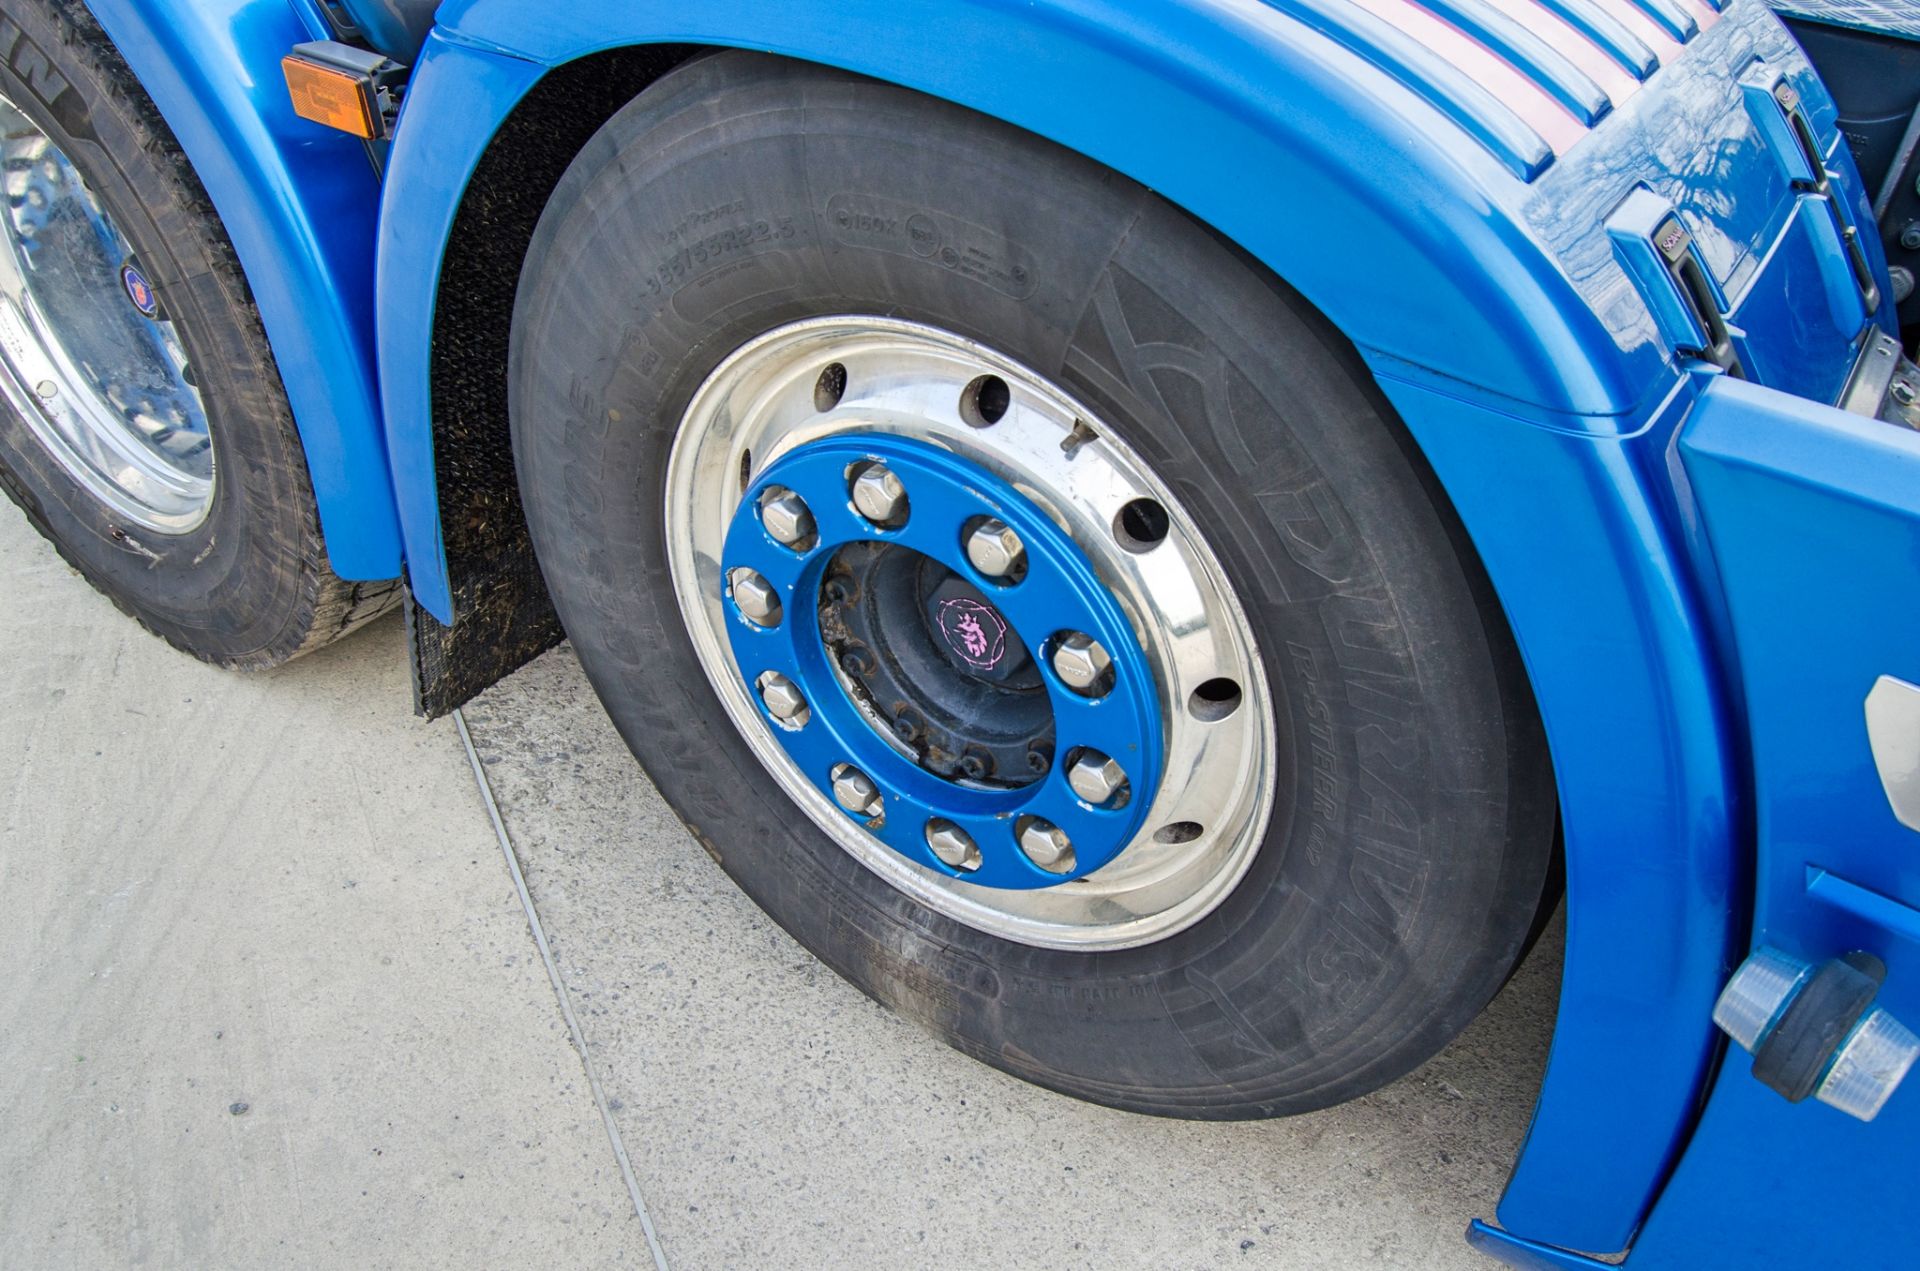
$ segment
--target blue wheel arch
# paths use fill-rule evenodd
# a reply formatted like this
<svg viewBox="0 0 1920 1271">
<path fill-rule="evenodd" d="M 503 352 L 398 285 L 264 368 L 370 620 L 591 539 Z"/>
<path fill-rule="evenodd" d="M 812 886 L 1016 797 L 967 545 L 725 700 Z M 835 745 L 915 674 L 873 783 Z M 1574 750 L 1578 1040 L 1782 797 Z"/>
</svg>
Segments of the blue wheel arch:
<svg viewBox="0 0 1920 1271">
<path fill-rule="evenodd" d="M 264 5 L 256 0 L 88 0 L 89 8 L 153 99 L 207 190 L 245 271 L 284 385 L 305 452 L 330 565 L 339 576 L 352 580 L 395 579 L 401 572 L 401 535 L 387 467 L 374 348 L 374 259 L 380 182 L 361 142 L 296 118 L 279 73 L 279 60 L 293 44 L 325 36 L 327 28 L 309 0 Z"/>
<path fill-rule="evenodd" d="M 416 598 L 444 621 L 453 618 L 435 493 L 429 362 L 443 249 L 470 175 L 515 107 L 550 70 L 610 49 L 656 44 L 750 47 L 869 74 L 969 106 L 1056 140 L 1148 185 L 1231 239 L 1316 303 L 1356 344 L 1438 475 L 1486 565 L 1521 647 L 1553 748 L 1565 822 L 1570 913 L 1560 1024 L 1533 1131 L 1499 1211 L 1508 1229 L 1560 1245 L 1600 1251 L 1624 1249 L 1684 1143 L 1717 1051 L 1709 1011 L 1744 926 L 1741 788 L 1712 610 L 1689 563 L 1694 532 L 1673 487 L 1670 440 L 1699 388 L 1650 337 L 1645 313 L 1616 306 L 1604 324 L 1518 210 L 1529 191 L 1484 148 L 1401 83 L 1276 8 L 1246 0 L 1199 0 L 1141 8 L 1104 0 L 941 0 L 907 17 L 879 0 L 768 6 L 733 0 L 698 6 L 589 0 L 558 12 L 528 0 L 453 0 L 417 67 L 391 167 L 380 253 L 380 340 L 390 445 Z M 1776 23 L 1747 0 L 1734 0 L 1724 26 L 1790 67 L 1822 130 L 1831 130 L 1831 105 Z M 1621 145 L 1651 148 L 1652 121 L 1631 121 Z M 928 29 L 938 28 L 941 57 L 925 57 Z"/>
</svg>

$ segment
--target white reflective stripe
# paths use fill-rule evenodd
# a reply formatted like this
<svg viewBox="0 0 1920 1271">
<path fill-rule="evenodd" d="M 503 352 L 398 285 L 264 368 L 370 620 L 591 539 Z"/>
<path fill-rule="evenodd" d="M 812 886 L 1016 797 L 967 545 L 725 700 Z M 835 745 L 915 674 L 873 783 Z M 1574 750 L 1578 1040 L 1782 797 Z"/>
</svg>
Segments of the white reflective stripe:
<svg viewBox="0 0 1920 1271">
<path fill-rule="evenodd" d="M 1705 0 L 1679 0 L 1683 8 L 1688 9 L 1694 16 L 1703 34 L 1721 19 L 1723 15 Z"/>
<path fill-rule="evenodd" d="M 1641 82 L 1584 34 L 1535 0 L 1485 0 L 1492 6 L 1518 22 L 1571 62 L 1597 84 L 1617 107 L 1641 87 Z"/>
<path fill-rule="evenodd" d="M 1390 24 L 1458 68 L 1538 134 L 1557 155 L 1563 153 L 1588 132 L 1587 127 L 1529 77 L 1463 31 L 1408 0 L 1353 0 L 1355 6 Z"/>
<path fill-rule="evenodd" d="M 1663 67 L 1674 61 L 1684 48 L 1663 28 L 1628 0 L 1593 0 L 1594 4 L 1648 45 Z"/>
</svg>

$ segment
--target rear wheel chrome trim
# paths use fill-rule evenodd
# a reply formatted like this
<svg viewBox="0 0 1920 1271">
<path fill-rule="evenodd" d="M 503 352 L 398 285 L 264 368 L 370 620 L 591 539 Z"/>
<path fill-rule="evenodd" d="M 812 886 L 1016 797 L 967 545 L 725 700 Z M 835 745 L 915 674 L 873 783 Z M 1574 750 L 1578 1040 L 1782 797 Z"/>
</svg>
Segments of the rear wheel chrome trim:
<svg viewBox="0 0 1920 1271">
<path fill-rule="evenodd" d="M 1208 915 L 1243 878 L 1263 840 L 1274 803 L 1275 717 L 1263 665 L 1244 611 L 1195 522 L 1144 461 L 1086 408 L 1040 375 L 971 341 L 932 327 L 873 316 L 811 318 L 751 340 L 722 363 L 693 396 L 680 426 L 669 463 L 664 511 L 674 588 L 697 655 L 733 723 L 789 796 L 846 851 L 892 885 L 944 915 L 998 937 L 1040 947 L 1089 951 L 1141 946 L 1164 939 Z M 857 446 L 862 437 L 919 443 L 975 467 L 1034 506 L 1081 551 L 1139 643 L 1158 716 L 1154 788 L 1131 790 L 1138 829 L 1110 861 L 1078 878 L 1056 861 L 1064 880 L 1022 891 L 984 886 L 958 878 L 977 859 L 950 837 L 939 810 L 889 805 L 886 818 L 904 817 L 924 864 L 908 858 L 848 814 L 789 754 L 790 722 L 776 719 L 734 656 L 728 624 L 740 625 L 728 592 L 728 538 L 745 497 L 778 498 L 761 480 L 782 458 L 821 441 Z M 786 622 L 815 622 L 814 597 L 788 593 Z M 1008 831 L 1028 851 L 1040 840 L 1030 817 Z M 1079 756 L 1061 752 L 1054 761 L 1059 781 Z M 1092 659 L 1073 674 L 1099 674 Z M 806 685 L 817 708 L 823 689 Z"/>
<path fill-rule="evenodd" d="M 215 489 L 214 457 L 206 412 L 181 339 L 130 244 L 67 156 L 25 113 L 0 96 L 0 178 L 5 184 L 5 205 L 0 214 L 0 391 L 47 452 L 78 485 L 126 523 L 162 534 L 184 534 L 202 525 L 211 511 Z"/>
</svg>

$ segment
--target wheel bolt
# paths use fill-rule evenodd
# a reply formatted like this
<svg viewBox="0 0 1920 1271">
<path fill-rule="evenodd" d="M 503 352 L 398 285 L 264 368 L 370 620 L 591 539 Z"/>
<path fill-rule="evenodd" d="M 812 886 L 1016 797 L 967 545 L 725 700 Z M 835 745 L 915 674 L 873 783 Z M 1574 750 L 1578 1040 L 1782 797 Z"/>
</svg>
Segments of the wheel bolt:
<svg viewBox="0 0 1920 1271">
<path fill-rule="evenodd" d="M 740 612 L 751 621 L 763 627 L 777 626 L 781 620 L 782 606 L 773 585 L 756 571 L 743 567 L 731 571 L 730 578 L 733 599 Z"/>
<path fill-rule="evenodd" d="M 1034 864 L 1045 870 L 1055 873 L 1068 873 L 1074 868 L 1075 861 L 1070 839 L 1064 831 L 1050 822 L 1038 817 L 1027 817 L 1022 819 L 1017 831 L 1017 841 L 1021 849 Z"/>
<path fill-rule="evenodd" d="M 798 494 L 787 491 L 767 501 L 761 508 L 762 523 L 772 537 L 784 545 L 795 546 L 812 537 L 815 531 L 815 523 L 810 509 Z"/>
<path fill-rule="evenodd" d="M 930 849 L 937 858 L 952 868 L 965 871 L 977 870 L 982 859 L 975 841 L 964 829 L 944 818 L 935 818 L 928 821 L 925 830 L 925 839 Z"/>
<path fill-rule="evenodd" d="M 760 679 L 759 683 L 763 702 L 770 713 L 778 720 L 795 727 L 804 726 L 810 714 L 807 702 L 799 687 L 787 677 L 778 672 L 767 672 Z"/>
<path fill-rule="evenodd" d="M 1116 760 L 1096 750 L 1087 749 L 1081 751 L 1069 768 L 1067 775 L 1068 781 L 1075 794 L 1087 802 L 1096 806 L 1106 804 L 1128 786 L 1128 779 L 1124 770 Z"/>
<path fill-rule="evenodd" d="M 870 820 L 880 815 L 884 808 L 884 801 L 876 786 L 866 774 L 848 764 L 838 764 L 831 771 L 833 793 L 837 802 L 848 812 Z"/>
<path fill-rule="evenodd" d="M 907 494 L 898 477 L 882 463 L 871 463 L 861 471 L 852 484 L 852 500 L 857 510 L 870 521 L 883 526 L 894 526 L 904 521 L 908 508 Z"/>
<path fill-rule="evenodd" d="M 1110 656 L 1100 644 L 1084 633 L 1074 632 L 1060 639 L 1057 643 L 1052 662 L 1053 668 L 1062 681 L 1080 693 L 1091 693 L 1112 665 Z"/>
<path fill-rule="evenodd" d="M 1024 544 L 1013 529 L 997 519 L 988 519 L 976 527 L 967 537 L 965 548 L 968 559 L 983 575 L 995 578 L 1011 578 L 1025 563 Z"/>
</svg>

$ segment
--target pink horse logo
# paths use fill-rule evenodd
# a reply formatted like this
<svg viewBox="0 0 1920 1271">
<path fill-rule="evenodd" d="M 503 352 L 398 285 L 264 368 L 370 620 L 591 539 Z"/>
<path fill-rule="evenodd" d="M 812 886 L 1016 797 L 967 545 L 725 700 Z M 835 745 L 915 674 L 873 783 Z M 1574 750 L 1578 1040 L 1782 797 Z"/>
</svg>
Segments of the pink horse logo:
<svg viewBox="0 0 1920 1271">
<path fill-rule="evenodd" d="M 951 648 L 968 664 L 982 670 L 992 670 L 1005 656 L 1007 626 L 1003 619 L 989 606 L 967 598 L 951 598 L 941 602 L 938 613 L 939 625 Z"/>
</svg>

